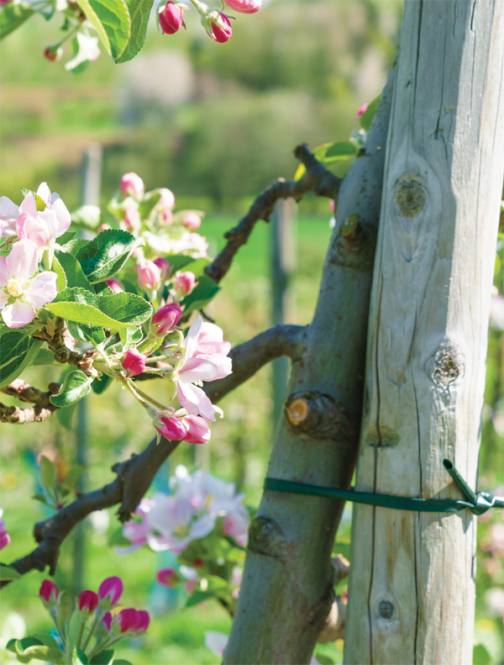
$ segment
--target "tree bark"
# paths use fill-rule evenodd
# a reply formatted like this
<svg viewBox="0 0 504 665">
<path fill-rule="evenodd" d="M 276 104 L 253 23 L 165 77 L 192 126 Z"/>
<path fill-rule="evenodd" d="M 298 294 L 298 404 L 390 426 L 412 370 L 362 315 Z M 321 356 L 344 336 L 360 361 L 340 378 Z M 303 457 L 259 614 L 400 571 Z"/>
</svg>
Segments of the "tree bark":
<svg viewBox="0 0 504 665">
<path fill-rule="evenodd" d="M 338 221 L 328 251 L 315 318 L 306 333 L 306 351 L 293 360 L 287 408 L 281 420 L 270 460 L 268 476 L 317 484 L 349 487 L 355 463 L 361 414 L 368 312 L 384 164 L 384 151 L 389 119 L 393 75 L 391 74 L 364 151 L 341 186 L 337 214 Z M 333 593 L 330 553 L 344 502 L 266 491 L 251 527 L 244 575 L 230 639 L 224 654 L 224 664 L 308 664 L 314 647 L 332 603 Z"/>
<path fill-rule="evenodd" d="M 366 369 L 365 404 L 361 435 L 357 486 L 359 490 L 427 498 L 461 498 L 442 465 L 443 458 L 451 459 L 472 488 L 476 486 L 491 290 L 504 166 L 504 3 L 500 0 L 410 0 L 406 2 L 399 61 L 388 142 L 380 229 L 374 274 Z M 468 510 L 456 515 L 409 512 L 359 505 L 354 508 L 351 567 L 344 662 L 350 664 L 418 664 L 471 665 L 473 640 L 476 518 Z"/>
</svg>

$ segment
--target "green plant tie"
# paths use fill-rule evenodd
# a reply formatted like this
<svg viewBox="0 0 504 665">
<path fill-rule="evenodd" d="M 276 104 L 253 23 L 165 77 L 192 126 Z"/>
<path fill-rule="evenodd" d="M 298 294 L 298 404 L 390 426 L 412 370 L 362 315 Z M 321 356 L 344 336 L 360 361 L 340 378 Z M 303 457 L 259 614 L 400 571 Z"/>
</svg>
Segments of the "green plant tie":
<svg viewBox="0 0 504 665">
<path fill-rule="evenodd" d="M 492 508 L 504 508 L 504 497 L 496 496 L 492 492 L 483 491 L 476 493 L 471 489 L 450 460 L 444 459 L 443 465 L 463 495 L 465 499 L 429 499 L 363 492 L 352 489 L 345 489 L 319 486 L 266 477 L 263 488 L 266 490 L 348 501 L 387 508 L 419 512 L 438 512 L 455 513 L 468 508 L 476 515 L 480 515 Z"/>
</svg>

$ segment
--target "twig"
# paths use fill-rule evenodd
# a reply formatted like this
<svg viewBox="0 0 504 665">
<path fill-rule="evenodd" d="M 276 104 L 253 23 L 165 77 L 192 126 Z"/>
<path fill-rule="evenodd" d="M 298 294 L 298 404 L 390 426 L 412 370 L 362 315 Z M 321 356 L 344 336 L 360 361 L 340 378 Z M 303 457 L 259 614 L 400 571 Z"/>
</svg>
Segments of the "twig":
<svg viewBox="0 0 504 665">
<path fill-rule="evenodd" d="M 0 389 L 0 391 L 8 395 L 13 396 L 23 402 L 34 404 L 34 407 L 21 408 L 16 406 L 6 406 L 0 402 L 0 422 L 15 424 L 25 424 L 44 421 L 58 408 L 49 402 L 51 395 L 58 394 L 62 384 L 56 383 L 49 384 L 47 393 L 31 386 L 21 379 L 17 379 L 10 384 Z"/>
<path fill-rule="evenodd" d="M 76 524 L 84 519 L 93 511 L 100 510 L 121 503 L 118 513 L 119 519 L 123 522 L 130 518 L 163 462 L 177 446 L 179 442 L 162 439 L 158 445 L 155 437 L 140 455 L 133 455 L 129 460 L 115 465 L 111 469 L 118 475 L 114 481 L 99 489 L 79 496 L 74 502 L 58 511 L 54 516 L 35 525 L 34 534 L 35 540 L 39 543 L 38 547 L 25 557 L 18 559 L 11 564 L 21 575 L 35 569 L 42 571 L 49 565 L 49 574 L 54 575 L 58 558 L 60 546 Z M 9 582 L 1 582 L 0 587 L 4 586 Z"/>
<path fill-rule="evenodd" d="M 301 144 L 296 147 L 294 151 L 295 156 L 303 163 L 306 169 L 305 175 L 299 181 L 287 181 L 280 179 L 271 185 L 257 197 L 246 216 L 241 219 L 238 225 L 224 235 L 228 242 L 219 255 L 205 269 L 205 274 L 219 283 L 230 268 L 234 256 L 240 247 L 246 243 L 257 221 L 261 219 L 268 222 L 276 203 L 280 199 L 294 198 L 298 203 L 306 192 L 313 191 L 316 195 L 336 199 L 342 180 L 337 177 L 325 168 L 313 155 L 306 144 Z"/>
</svg>

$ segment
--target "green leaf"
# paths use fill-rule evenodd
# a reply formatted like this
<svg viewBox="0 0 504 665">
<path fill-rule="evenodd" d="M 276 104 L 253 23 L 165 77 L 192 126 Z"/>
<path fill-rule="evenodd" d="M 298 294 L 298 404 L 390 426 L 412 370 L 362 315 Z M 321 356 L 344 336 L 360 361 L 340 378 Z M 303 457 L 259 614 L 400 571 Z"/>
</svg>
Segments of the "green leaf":
<svg viewBox="0 0 504 665">
<path fill-rule="evenodd" d="M 76 407 L 76 403 L 67 407 L 61 408 L 56 411 L 56 416 L 58 421 L 63 428 L 68 431 L 73 431 L 73 417 Z"/>
<path fill-rule="evenodd" d="M 99 295 L 113 295 L 114 292 L 112 290 L 109 286 L 104 280 L 103 282 L 99 282 L 93 285 L 94 289 L 94 292 Z"/>
<path fill-rule="evenodd" d="M 205 268 L 211 261 L 207 258 L 202 257 L 192 261 L 191 263 L 187 265 L 185 269 L 193 273 L 197 277 L 202 274 Z"/>
<path fill-rule="evenodd" d="M 63 268 L 60 263 L 56 257 L 54 257 L 51 267 L 51 270 L 57 274 L 57 280 L 56 284 L 58 292 L 63 291 L 67 286 L 67 281 L 64 269 Z"/>
<path fill-rule="evenodd" d="M 6 649 L 11 652 L 14 653 L 16 653 L 15 646 L 16 641 L 17 643 L 17 638 L 11 638 L 7 643 L 6 645 Z"/>
<path fill-rule="evenodd" d="M 491 656 L 486 648 L 483 644 L 478 644 L 473 647 L 473 665 L 489 665 L 492 661 Z"/>
<path fill-rule="evenodd" d="M 139 205 L 139 211 L 141 219 L 148 219 L 150 216 L 154 208 L 160 200 L 161 196 L 160 192 L 155 192 L 146 197 L 142 200 Z"/>
<path fill-rule="evenodd" d="M 215 597 L 214 593 L 212 592 L 195 591 L 187 600 L 185 604 L 185 608 L 189 608 L 197 605 L 211 598 Z"/>
<path fill-rule="evenodd" d="M 56 395 L 51 396 L 50 399 L 51 403 L 60 408 L 69 406 L 77 402 L 88 394 L 91 390 L 90 386 L 93 378 L 88 376 L 79 370 L 73 370 L 65 378 L 61 391 Z"/>
<path fill-rule="evenodd" d="M 79 660 L 82 665 L 88 665 L 89 663 L 88 657 L 86 655 L 78 646 L 76 650 Z"/>
<path fill-rule="evenodd" d="M 381 97 L 381 93 L 371 102 L 369 104 L 366 110 L 362 115 L 360 119 L 360 124 L 363 129 L 367 132 L 370 130 L 374 117 L 378 108 L 379 102 Z"/>
<path fill-rule="evenodd" d="M 59 645 L 57 641 L 49 635 L 42 633 L 36 633 L 30 637 L 39 640 L 40 643 L 44 645 L 52 648 L 59 649 Z"/>
<path fill-rule="evenodd" d="M 349 141 L 339 141 L 331 144 L 326 148 L 325 153 L 322 159 L 324 163 L 334 163 L 339 161 L 343 161 L 358 154 L 358 149 L 354 144 Z"/>
<path fill-rule="evenodd" d="M 120 336 L 124 351 L 130 348 L 134 345 L 140 343 L 143 337 L 143 332 L 141 328 L 129 328 L 120 330 Z"/>
<path fill-rule="evenodd" d="M 62 246 L 62 250 L 67 253 L 73 255 L 71 256 L 77 257 L 78 253 L 86 246 L 90 243 L 90 241 L 82 238 L 78 238 L 71 240 L 66 243 Z"/>
<path fill-rule="evenodd" d="M 139 52 L 145 44 L 148 25 L 151 11 L 153 4 L 153 0 L 127 0 L 127 4 L 131 20 L 131 36 L 125 49 L 121 55 L 116 61 L 118 63 L 124 63 L 134 58 Z"/>
<path fill-rule="evenodd" d="M 58 648 L 52 648 L 41 643 L 38 639 L 32 637 L 28 637 L 16 641 L 15 646 L 17 656 L 19 661 L 23 663 L 27 663 L 34 659 L 52 663 L 55 665 L 63 665 L 64 661 L 64 653 Z"/>
<path fill-rule="evenodd" d="M 108 546 L 124 546 L 126 547 L 131 545 L 131 541 L 126 538 L 123 534 L 123 530 L 121 526 L 109 535 L 108 542 Z"/>
<path fill-rule="evenodd" d="M 116 659 L 112 662 L 114 662 L 114 665 L 132 665 L 131 662 L 124 659 Z"/>
<path fill-rule="evenodd" d="M 130 326 L 138 327 L 151 316 L 152 308 L 150 304 L 141 297 L 127 293 L 122 293 L 101 297 L 79 288 L 71 288 L 59 293 L 54 301 L 46 306 L 51 312 L 63 318 L 80 324 L 118 329 Z"/>
<path fill-rule="evenodd" d="M 317 652 L 315 655 L 316 660 L 321 664 L 319 665 L 334 665 L 334 660 L 328 656 Z"/>
<path fill-rule="evenodd" d="M 1 334 L 1 349 L 0 388 L 8 384 L 19 376 L 24 369 L 29 366 L 37 355 L 43 343 L 41 340 L 35 340 L 22 332 L 16 331 Z"/>
<path fill-rule="evenodd" d="M 92 382 L 91 387 L 92 391 L 96 394 L 100 395 L 107 389 L 113 379 L 110 376 L 103 374 L 101 378 L 97 378 Z M 129 330 L 129 328 L 125 330 Z"/>
<path fill-rule="evenodd" d="M 72 614 L 70 621 L 68 625 L 68 630 L 67 637 L 68 641 L 66 647 L 68 649 L 73 652 L 73 648 L 77 641 L 80 630 L 82 619 L 79 610 L 76 608 Z"/>
<path fill-rule="evenodd" d="M 24 23 L 29 18 L 33 15 L 34 11 L 29 5 L 24 3 L 16 4 L 11 3 L 4 6 L 0 14 L 0 40 L 4 38 Z"/>
<path fill-rule="evenodd" d="M 185 306 L 184 313 L 184 318 L 193 311 L 201 308 L 208 304 L 220 290 L 214 280 L 207 276 L 205 275 L 199 277 L 198 284 L 190 294 L 183 299 L 180 304 Z"/>
<path fill-rule="evenodd" d="M 75 257 L 68 253 L 60 251 L 55 251 L 55 257 L 63 270 L 66 278 L 66 285 L 62 288 L 70 288 L 77 287 L 86 289 L 94 293 L 94 290 L 88 279 L 84 273 L 80 264 Z"/>
<path fill-rule="evenodd" d="M 66 479 L 65 479 L 71 486 L 75 486 L 78 481 L 80 477 L 87 469 L 87 467 L 83 465 L 77 465 L 72 467 L 67 474 Z"/>
<path fill-rule="evenodd" d="M 188 266 L 196 260 L 191 257 L 184 255 L 169 255 L 166 257 L 170 265 L 170 274 L 174 274 L 174 273 L 187 267 L 189 270 Z"/>
<path fill-rule="evenodd" d="M 61 235 L 58 239 L 58 243 L 61 247 L 62 246 L 71 241 L 75 239 L 76 232 L 74 231 L 68 231 Z"/>
<path fill-rule="evenodd" d="M 77 258 L 81 265 L 84 272 L 91 283 L 103 281 L 110 278 L 120 270 L 128 258 L 135 247 L 136 239 L 130 234 L 124 231 L 110 229 L 100 233 L 95 239 L 91 241 L 79 251 Z"/>
<path fill-rule="evenodd" d="M 48 504 L 48 502 L 45 496 L 39 493 L 33 494 L 31 498 L 45 504 Z"/>
<path fill-rule="evenodd" d="M 45 348 L 41 348 L 31 363 L 31 366 L 39 366 L 57 364 L 55 360 L 54 355 L 50 350 Z"/>
<path fill-rule="evenodd" d="M 105 650 L 95 655 L 91 660 L 89 665 L 110 665 L 114 660 L 115 650 Z"/>
<path fill-rule="evenodd" d="M 204 592 L 212 592 L 219 589 L 224 588 L 228 586 L 227 582 L 222 578 L 214 575 L 205 576 L 206 584 L 208 585 Z"/>
<path fill-rule="evenodd" d="M 93 205 L 84 205 L 71 213 L 71 221 L 74 226 L 90 230 L 96 230 L 100 224 L 101 216 L 100 207 Z"/>
<path fill-rule="evenodd" d="M 21 574 L 17 570 L 10 566 L 4 564 L 0 564 L 0 582 L 7 581 L 12 581 L 21 579 Z"/>
<path fill-rule="evenodd" d="M 114 60 L 118 58 L 126 47 L 130 38 L 131 26 L 131 22 L 127 6 L 125 0 L 77 0 L 77 3 L 82 9 L 97 31 L 100 38 L 105 47 Z"/>
<path fill-rule="evenodd" d="M 82 324 L 78 324 L 72 321 L 68 321 L 68 326 L 70 334 L 76 339 L 82 341 L 89 341 L 95 345 L 99 345 L 105 341 L 105 334 L 103 328 L 100 327 Z"/>
<path fill-rule="evenodd" d="M 57 472 L 55 464 L 51 460 L 45 456 L 41 456 L 41 479 L 43 484 L 48 488 L 53 489 L 57 479 Z"/>
</svg>

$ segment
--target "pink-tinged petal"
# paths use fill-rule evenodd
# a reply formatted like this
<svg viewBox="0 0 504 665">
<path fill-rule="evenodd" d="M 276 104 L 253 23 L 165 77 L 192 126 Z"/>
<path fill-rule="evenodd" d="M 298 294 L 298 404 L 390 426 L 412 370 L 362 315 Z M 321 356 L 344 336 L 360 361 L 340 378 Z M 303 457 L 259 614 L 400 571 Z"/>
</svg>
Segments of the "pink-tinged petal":
<svg viewBox="0 0 504 665">
<path fill-rule="evenodd" d="M 197 358 L 189 358 L 189 360 L 185 362 L 179 373 L 179 380 L 185 383 L 191 383 L 198 380 L 211 381 L 215 379 L 218 372 L 217 366 L 205 359 Z"/>
<path fill-rule="evenodd" d="M 0 292 L 0 309 L 4 308 L 7 303 L 9 299 L 9 295 L 7 294 L 2 290 Z"/>
<path fill-rule="evenodd" d="M 205 631 L 205 646 L 218 656 L 222 656 L 223 654 L 229 638 L 228 636 L 222 633 L 214 631 Z"/>
<path fill-rule="evenodd" d="M 37 253 L 37 246 L 29 240 L 23 239 L 13 245 L 12 249 L 6 260 L 6 268 L 16 277 L 22 281 L 26 281 L 36 272 L 38 264 Z"/>
<path fill-rule="evenodd" d="M 206 381 L 216 380 L 227 376 L 232 373 L 232 359 L 226 356 L 219 354 L 213 354 L 209 356 L 202 355 L 198 355 L 194 360 L 208 361 L 216 367 L 216 371 L 215 376 L 211 379 L 206 379 L 202 377 L 201 381 L 202 380 Z"/>
<path fill-rule="evenodd" d="M 218 326 L 209 322 L 203 322 L 201 327 L 199 339 L 199 343 L 218 342 L 223 342 L 223 333 L 222 329 Z"/>
<path fill-rule="evenodd" d="M 217 354 L 227 356 L 231 348 L 231 344 L 228 342 L 201 342 L 201 334 L 199 339 L 196 353 L 196 357 L 199 357 L 203 355 L 209 356 L 210 355 Z"/>
<path fill-rule="evenodd" d="M 5 221 L 0 219 L 0 239 L 4 237 L 9 237 L 17 235 L 16 230 L 16 225 L 14 220 L 10 221 Z"/>
<path fill-rule="evenodd" d="M 193 356 L 196 350 L 200 331 L 203 321 L 202 317 L 199 315 L 191 325 L 186 340 L 185 359 L 186 361 Z"/>
<path fill-rule="evenodd" d="M 17 299 L 14 303 L 3 308 L 2 313 L 2 317 L 6 325 L 10 328 L 19 328 L 29 323 L 34 319 L 35 313 L 31 306 L 18 300 Z"/>
<path fill-rule="evenodd" d="M 16 223 L 17 236 L 21 239 L 28 239 L 36 244 L 40 248 L 44 247 L 49 241 L 53 239 L 56 226 L 56 222 L 54 214 L 48 211 L 49 218 L 46 213 L 38 213 L 33 217 L 25 213 L 21 214 Z M 46 217 L 41 216 L 46 214 Z"/>
<path fill-rule="evenodd" d="M 186 425 L 187 431 L 185 441 L 189 443 L 201 444 L 208 443 L 211 437 L 211 431 L 206 421 L 202 417 L 193 415 L 187 415 L 183 420 L 185 427 Z"/>
<path fill-rule="evenodd" d="M 179 381 L 177 388 L 177 394 L 180 404 L 190 413 L 194 415 L 200 415 L 208 421 L 215 421 L 215 413 L 220 411 L 219 407 L 215 407 L 205 393 L 199 388 L 191 384 L 184 384 Z"/>
<path fill-rule="evenodd" d="M 25 197 L 21 204 L 19 208 L 20 213 L 25 213 L 34 218 L 37 214 L 37 209 L 34 194 L 30 191 Z"/>
<path fill-rule="evenodd" d="M 5 257 L 0 257 L 0 288 L 6 286 L 8 281 L 11 279 L 12 275 L 11 271 L 8 269 L 6 259 Z"/>
<path fill-rule="evenodd" d="M 29 303 L 37 310 L 52 301 L 56 296 L 58 292 L 56 283 L 57 281 L 57 273 L 47 271 L 38 274 L 31 282 L 28 288 L 25 292 L 25 296 Z"/>
<path fill-rule="evenodd" d="M 16 220 L 20 214 L 19 207 L 15 204 L 6 196 L 0 196 L 0 219 L 8 222 L 12 222 Z"/>
<path fill-rule="evenodd" d="M 192 540 L 202 538 L 210 533 L 214 527 L 216 518 L 215 516 L 209 514 L 205 514 L 196 520 L 191 527 L 189 536 Z"/>
<path fill-rule="evenodd" d="M 49 188 L 46 182 L 42 182 L 39 186 L 37 190 L 37 195 L 47 204 L 45 205 L 49 205 L 51 197 L 51 193 Z"/>
<path fill-rule="evenodd" d="M 71 223 L 71 217 L 69 212 L 66 206 L 60 198 L 57 198 L 50 206 L 50 210 L 55 214 L 57 221 L 57 226 L 56 237 L 63 235 L 68 229 Z"/>
</svg>

